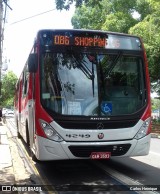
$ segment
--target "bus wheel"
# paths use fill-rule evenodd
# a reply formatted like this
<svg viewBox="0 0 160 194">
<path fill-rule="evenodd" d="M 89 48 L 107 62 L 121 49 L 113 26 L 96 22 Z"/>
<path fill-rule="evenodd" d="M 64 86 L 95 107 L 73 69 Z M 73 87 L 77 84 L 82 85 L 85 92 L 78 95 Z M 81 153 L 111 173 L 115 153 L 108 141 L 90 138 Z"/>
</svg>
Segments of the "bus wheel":
<svg viewBox="0 0 160 194">
<path fill-rule="evenodd" d="M 30 148 L 30 141 L 29 136 L 28 125 L 26 125 L 26 142 L 29 148 Z"/>
</svg>

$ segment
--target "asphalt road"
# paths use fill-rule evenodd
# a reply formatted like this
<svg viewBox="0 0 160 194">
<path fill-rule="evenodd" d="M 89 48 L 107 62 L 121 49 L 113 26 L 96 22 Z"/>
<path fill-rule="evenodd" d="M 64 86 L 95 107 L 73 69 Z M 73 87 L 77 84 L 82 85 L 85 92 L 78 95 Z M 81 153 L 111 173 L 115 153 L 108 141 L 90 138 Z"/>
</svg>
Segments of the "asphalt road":
<svg viewBox="0 0 160 194">
<path fill-rule="evenodd" d="M 137 181 L 145 185 L 159 185 L 160 187 L 160 139 L 154 138 L 152 138 L 151 141 L 150 151 L 149 155 L 145 156 L 141 156 L 129 158 L 121 158 L 113 159 L 109 161 L 103 161 L 103 165 L 104 164 L 110 167 Z"/>
</svg>

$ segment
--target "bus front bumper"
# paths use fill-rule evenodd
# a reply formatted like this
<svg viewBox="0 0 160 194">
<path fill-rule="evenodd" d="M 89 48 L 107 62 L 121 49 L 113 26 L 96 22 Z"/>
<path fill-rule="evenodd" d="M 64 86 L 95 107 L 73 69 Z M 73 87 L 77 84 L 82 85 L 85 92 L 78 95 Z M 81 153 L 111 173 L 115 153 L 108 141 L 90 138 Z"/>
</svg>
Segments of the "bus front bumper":
<svg viewBox="0 0 160 194">
<path fill-rule="evenodd" d="M 103 152 L 103 151 L 112 153 L 111 154 L 111 158 L 114 157 L 127 157 L 138 156 L 147 155 L 149 152 L 151 135 L 149 134 L 143 138 L 136 140 L 137 139 L 128 140 L 105 142 L 64 142 L 66 141 L 61 142 L 57 142 L 38 136 L 36 136 L 35 141 L 35 155 L 38 160 L 47 161 L 52 160 L 56 160 L 77 159 L 89 159 L 92 152 Z"/>
</svg>

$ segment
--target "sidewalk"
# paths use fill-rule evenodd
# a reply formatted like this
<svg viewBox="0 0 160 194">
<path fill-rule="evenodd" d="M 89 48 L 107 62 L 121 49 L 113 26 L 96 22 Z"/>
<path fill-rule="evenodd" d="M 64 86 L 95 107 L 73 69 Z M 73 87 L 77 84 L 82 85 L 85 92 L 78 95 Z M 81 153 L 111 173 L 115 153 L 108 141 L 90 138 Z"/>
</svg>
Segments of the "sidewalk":
<svg viewBox="0 0 160 194">
<path fill-rule="evenodd" d="M 11 154 L 10 147 L 7 135 L 7 130 L 6 126 L 3 125 L 1 121 L 0 123 L 0 175 L 1 173 L 0 180 L 0 185 L 11 185 L 15 184 L 15 179 L 13 167 Z"/>
<path fill-rule="evenodd" d="M 22 185 L 22 187 L 20 187 L 20 189 L 27 185 L 31 186 L 42 185 L 42 183 L 39 178 L 29 167 L 25 162 L 24 157 L 20 152 L 19 152 L 17 144 L 13 140 L 17 137 L 13 137 L 12 135 L 9 128 L 12 127 L 8 125 L 8 122 L 5 126 L 1 121 L 0 124 L 0 193 L 11 194 L 9 193 L 20 194 L 28 194 L 28 192 L 22 191 L 9 191 L 1 192 L 1 189 L 10 188 L 12 188 L 9 186 L 13 186 L 18 185 L 18 186 Z M 38 192 L 32 191 L 29 192 L 29 193 L 34 194 Z"/>
</svg>

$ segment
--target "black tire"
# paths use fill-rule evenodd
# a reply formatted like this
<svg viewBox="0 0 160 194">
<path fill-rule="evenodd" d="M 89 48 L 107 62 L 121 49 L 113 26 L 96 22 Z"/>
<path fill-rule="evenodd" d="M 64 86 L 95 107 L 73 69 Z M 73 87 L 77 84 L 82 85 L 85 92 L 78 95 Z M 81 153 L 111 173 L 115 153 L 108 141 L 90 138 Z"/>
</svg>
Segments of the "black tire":
<svg viewBox="0 0 160 194">
<path fill-rule="evenodd" d="M 30 141 L 29 136 L 28 123 L 26 121 L 26 142 L 29 148 L 30 148 Z"/>
</svg>

